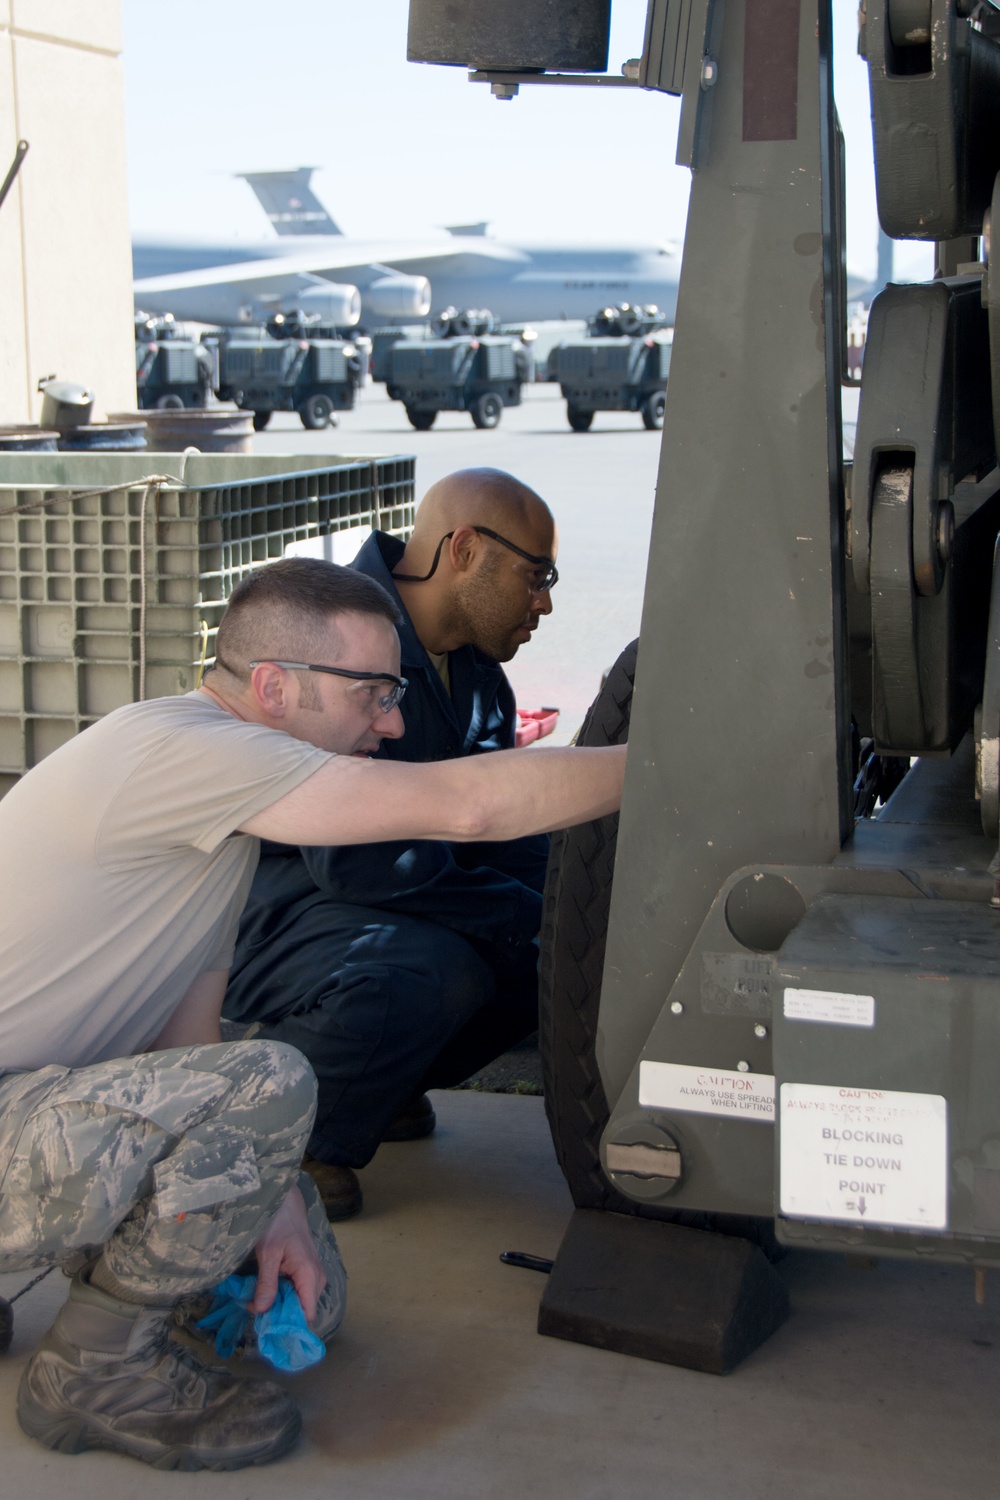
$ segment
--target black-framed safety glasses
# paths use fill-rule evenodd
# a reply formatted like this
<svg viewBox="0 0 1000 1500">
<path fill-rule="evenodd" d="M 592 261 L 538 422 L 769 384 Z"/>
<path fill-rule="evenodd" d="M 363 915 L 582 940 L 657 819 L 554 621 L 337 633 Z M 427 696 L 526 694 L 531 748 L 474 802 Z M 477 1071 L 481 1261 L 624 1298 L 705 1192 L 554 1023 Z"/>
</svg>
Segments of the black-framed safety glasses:
<svg viewBox="0 0 1000 1500">
<path fill-rule="evenodd" d="M 262 664 L 273 665 L 287 670 L 304 670 L 332 675 L 348 679 L 360 684 L 380 682 L 388 682 L 394 685 L 387 693 L 378 697 L 377 702 L 381 710 L 387 713 L 400 704 L 408 685 L 408 680 L 385 672 L 364 672 L 317 664 L 275 659 L 265 659 L 261 661 L 253 661 L 249 663 L 250 670 Z"/>
<path fill-rule="evenodd" d="M 496 542 L 533 564 L 537 571 L 532 583 L 534 590 L 539 593 L 551 590 L 558 581 L 558 569 L 551 558 L 531 554 L 489 528 L 475 525 L 474 530 Z"/>
<path fill-rule="evenodd" d="M 537 593 L 549 592 L 558 581 L 559 575 L 554 561 L 549 557 L 531 554 L 488 527 L 476 525 L 472 527 L 474 531 L 498 543 L 534 565 L 536 572 L 530 582 L 533 591 Z M 454 535 L 453 531 L 444 535 L 438 543 L 429 571 L 424 575 L 412 575 L 396 572 L 393 578 L 407 582 L 420 582 L 429 580 L 436 571 L 444 544 Z"/>
</svg>

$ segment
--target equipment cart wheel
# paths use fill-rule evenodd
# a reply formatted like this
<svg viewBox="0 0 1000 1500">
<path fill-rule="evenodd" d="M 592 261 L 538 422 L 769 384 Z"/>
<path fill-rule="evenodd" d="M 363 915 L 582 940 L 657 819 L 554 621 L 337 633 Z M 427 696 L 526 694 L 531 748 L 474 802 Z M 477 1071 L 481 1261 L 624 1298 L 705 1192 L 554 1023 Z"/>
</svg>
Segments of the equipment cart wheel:
<svg viewBox="0 0 1000 1500">
<path fill-rule="evenodd" d="M 480 396 L 473 404 L 470 412 L 474 425 L 480 429 L 491 429 L 496 427 L 501 420 L 502 408 L 502 402 L 499 396 L 492 392 L 487 392 Z"/>
<path fill-rule="evenodd" d="M 567 405 L 567 417 L 569 424 L 574 432 L 587 432 L 592 425 L 594 412 Z"/>
<path fill-rule="evenodd" d="M 437 416 L 437 411 L 420 410 L 407 405 L 405 409 L 408 420 L 417 431 L 427 431 L 433 426 Z"/>
<path fill-rule="evenodd" d="M 177 394 L 164 394 L 157 399 L 155 405 L 157 410 L 178 410 L 183 409 L 185 404 L 181 396 Z"/>
<path fill-rule="evenodd" d="M 750 1239 L 774 1259 L 779 1253 L 771 1219 L 665 1207 L 626 1199 L 607 1179 L 600 1164 L 599 1143 L 610 1113 L 596 1056 L 596 1038 L 618 827 L 618 814 L 553 834 L 544 894 L 540 962 L 540 1039 L 546 1111 L 558 1160 L 576 1206 L 650 1218 Z M 600 746 L 627 742 L 639 642 L 634 641 L 622 652 L 585 719 L 576 741 L 580 746 Z"/>
<path fill-rule="evenodd" d="M 257 411 L 256 409 L 253 414 L 253 427 L 255 431 L 263 431 L 269 424 L 273 413 L 272 409 Z"/>
<path fill-rule="evenodd" d="M 305 399 L 298 409 L 301 421 L 304 427 L 311 430 L 323 429 L 330 425 L 333 412 L 333 404 L 329 397 L 322 394 L 313 394 Z"/>
<path fill-rule="evenodd" d="M 642 402 L 641 413 L 644 426 L 647 430 L 662 430 L 665 407 L 665 394 L 661 392 L 654 392 Z"/>
</svg>

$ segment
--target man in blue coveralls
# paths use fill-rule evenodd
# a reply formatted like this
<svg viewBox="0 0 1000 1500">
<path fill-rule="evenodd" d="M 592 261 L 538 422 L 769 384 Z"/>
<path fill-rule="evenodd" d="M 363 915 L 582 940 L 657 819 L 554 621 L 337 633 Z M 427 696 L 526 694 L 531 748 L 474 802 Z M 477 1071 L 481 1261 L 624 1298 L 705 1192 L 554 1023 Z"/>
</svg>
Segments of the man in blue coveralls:
<svg viewBox="0 0 1000 1500">
<path fill-rule="evenodd" d="M 347 1218 L 361 1209 L 362 1192 L 355 1170 L 368 1163 L 380 1142 L 429 1135 L 436 1120 L 425 1090 L 459 1083 L 537 1027 L 537 946 L 548 839 L 538 836 L 494 844 L 401 843 L 331 848 L 265 844 L 241 927 L 224 1009 L 225 1017 L 251 1026 L 250 1035 L 291 1043 L 308 1057 L 319 1079 L 319 1105 L 306 1160 L 331 1219 Z M 371 755 L 414 762 L 455 758 L 513 746 L 516 721 L 513 693 L 499 663 L 509 661 L 551 610 L 557 533 L 550 510 L 537 494 L 505 472 L 471 468 L 432 485 L 420 505 L 408 544 L 378 532 L 367 541 L 352 566 L 382 584 L 400 608 L 401 671 L 409 685 L 401 707 L 406 734 L 374 725 L 366 749 Z"/>
</svg>

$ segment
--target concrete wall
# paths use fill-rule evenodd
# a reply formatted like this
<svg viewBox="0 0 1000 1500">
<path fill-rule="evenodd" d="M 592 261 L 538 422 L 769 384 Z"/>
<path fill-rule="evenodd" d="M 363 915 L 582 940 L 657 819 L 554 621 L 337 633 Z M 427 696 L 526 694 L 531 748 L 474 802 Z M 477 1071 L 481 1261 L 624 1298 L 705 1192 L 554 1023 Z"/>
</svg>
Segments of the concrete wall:
<svg viewBox="0 0 1000 1500">
<path fill-rule="evenodd" d="M 36 390 L 38 379 L 52 373 L 88 385 L 96 391 L 95 416 L 135 407 L 130 238 L 127 205 L 124 107 L 119 0 L 0 0 L 0 182 L 5 176 L 21 137 L 31 145 L 17 180 L 0 211 L 0 424 L 38 420 L 42 401 Z"/>
</svg>

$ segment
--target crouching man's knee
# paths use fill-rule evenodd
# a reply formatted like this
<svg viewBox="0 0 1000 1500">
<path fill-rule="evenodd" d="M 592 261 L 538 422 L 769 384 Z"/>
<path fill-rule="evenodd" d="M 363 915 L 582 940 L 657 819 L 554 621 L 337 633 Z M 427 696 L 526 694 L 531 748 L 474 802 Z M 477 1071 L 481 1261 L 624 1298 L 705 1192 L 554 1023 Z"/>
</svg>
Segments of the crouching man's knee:
<svg viewBox="0 0 1000 1500">
<path fill-rule="evenodd" d="M 233 1080 L 234 1089 L 225 1100 L 224 1113 L 228 1124 L 249 1129 L 255 1138 L 258 1155 L 301 1153 L 311 1132 L 316 1109 L 317 1083 L 311 1066 L 301 1052 L 286 1043 L 264 1039 L 237 1043 L 228 1048 L 224 1072 Z"/>
</svg>

